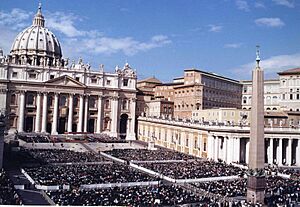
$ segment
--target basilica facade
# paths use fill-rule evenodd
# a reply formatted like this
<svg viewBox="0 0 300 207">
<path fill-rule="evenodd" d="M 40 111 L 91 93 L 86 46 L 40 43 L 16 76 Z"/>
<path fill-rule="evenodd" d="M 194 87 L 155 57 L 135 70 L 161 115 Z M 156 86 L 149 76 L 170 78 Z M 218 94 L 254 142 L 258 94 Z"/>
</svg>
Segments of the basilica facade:
<svg viewBox="0 0 300 207">
<path fill-rule="evenodd" d="M 17 131 L 18 133 L 27 132 L 48 133 L 54 135 L 68 133 L 100 133 L 105 132 L 112 136 L 130 139 L 135 139 L 135 123 L 136 117 L 135 113 L 136 101 L 136 82 L 137 78 L 135 70 L 133 70 L 127 62 L 122 68 L 117 66 L 113 72 L 105 72 L 103 64 L 96 70 L 92 69 L 88 62 L 86 65 L 81 58 L 77 62 L 62 57 L 62 50 L 58 39 L 50 30 L 45 27 L 45 20 L 41 11 L 41 5 L 39 8 L 33 20 L 32 25 L 18 34 L 13 43 L 10 53 L 4 57 L 2 49 L 0 52 L 0 109 L 9 115 L 8 132 L 13 133 Z"/>
</svg>

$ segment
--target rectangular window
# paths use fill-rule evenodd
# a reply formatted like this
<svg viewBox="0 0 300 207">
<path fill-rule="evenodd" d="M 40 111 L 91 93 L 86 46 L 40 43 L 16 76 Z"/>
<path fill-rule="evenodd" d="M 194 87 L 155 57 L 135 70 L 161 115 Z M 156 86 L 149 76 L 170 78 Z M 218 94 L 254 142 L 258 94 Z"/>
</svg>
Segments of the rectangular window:
<svg viewBox="0 0 300 207">
<path fill-rule="evenodd" d="M 203 151 L 206 151 L 206 142 L 204 142 L 203 147 Z"/>
<path fill-rule="evenodd" d="M 91 81 L 92 84 L 96 84 L 97 83 L 97 79 L 96 78 L 92 78 Z"/>
<path fill-rule="evenodd" d="M 124 79 L 123 82 L 123 86 L 128 86 L 128 79 Z"/>
<path fill-rule="evenodd" d="M 111 85 L 111 80 L 108 80 L 106 81 L 107 85 Z"/>
<path fill-rule="evenodd" d="M 50 79 L 54 79 L 54 75 L 50 75 Z"/>
<path fill-rule="evenodd" d="M 36 79 L 36 74 L 34 73 L 29 73 L 29 78 L 32 79 Z"/>
<path fill-rule="evenodd" d="M 77 80 L 75 81 L 79 81 L 79 77 L 74 78 Z"/>
<path fill-rule="evenodd" d="M 293 94 L 290 94 L 290 100 L 294 99 L 293 98 Z"/>
<path fill-rule="evenodd" d="M 17 78 L 18 74 L 17 72 L 13 72 L 12 75 L 13 78 Z"/>
</svg>

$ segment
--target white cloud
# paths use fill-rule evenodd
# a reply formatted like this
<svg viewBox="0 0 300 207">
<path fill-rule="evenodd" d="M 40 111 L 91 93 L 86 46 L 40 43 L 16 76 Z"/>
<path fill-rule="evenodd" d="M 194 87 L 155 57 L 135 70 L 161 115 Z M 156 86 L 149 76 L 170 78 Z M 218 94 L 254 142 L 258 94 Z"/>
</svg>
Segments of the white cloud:
<svg viewBox="0 0 300 207">
<path fill-rule="evenodd" d="M 84 55 L 88 56 L 92 56 L 100 54 L 113 54 L 121 52 L 127 55 L 133 55 L 142 51 L 147 51 L 156 48 L 162 47 L 172 42 L 166 35 L 154 35 L 147 41 L 141 41 L 137 40 L 132 37 L 112 37 L 104 35 L 103 33 L 97 30 L 82 30 L 77 27 L 78 22 L 83 22 L 83 19 L 71 13 L 57 12 L 53 13 L 45 12 L 46 27 L 58 33 L 62 48 L 65 56 L 73 57 L 73 58 Z M 9 52 L 13 39 L 21 29 L 30 25 L 28 19 L 32 19 L 34 15 L 23 10 L 15 8 L 10 12 L 6 12 L 0 11 L 0 37 L 1 41 L 0 47 L 2 47 L 5 52 Z"/>
<path fill-rule="evenodd" d="M 287 6 L 285 7 L 294 8 L 295 7 L 294 2 L 290 0 L 273 0 L 273 2 L 274 2 L 278 5 Z"/>
<path fill-rule="evenodd" d="M 266 8 L 264 3 L 262 2 L 255 2 L 254 6 L 256 7 L 254 8 Z"/>
<path fill-rule="evenodd" d="M 130 37 L 119 38 L 105 37 L 106 36 L 95 38 L 88 38 L 83 40 L 79 40 L 78 43 L 83 46 L 81 47 L 85 50 L 87 50 L 94 53 L 100 53 L 109 55 L 115 53 L 122 52 L 126 55 L 130 56 L 135 54 L 140 51 L 147 51 L 151 49 L 161 47 L 172 42 L 171 41 L 167 36 L 161 35 L 157 35 L 152 37 L 149 41 L 143 42 L 138 41 Z"/>
<path fill-rule="evenodd" d="M 209 26 L 208 24 L 209 30 L 207 31 L 214 32 L 220 32 L 223 28 L 223 26 L 211 24 Z"/>
<path fill-rule="evenodd" d="M 225 48 L 231 48 L 236 49 L 241 47 L 242 45 L 242 43 L 227 43 L 229 44 L 225 44 L 224 47 Z"/>
<path fill-rule="evenodd" d="M 261 66 L 265 72 L 266 75 L 274 74 L 281 71 L 288 69 L 294 68 L 300 66 L 300 53 L 295 53 L 297 54 L 283 55 L 273 56 L 267 59 L 262 59 L 260 63 Z M 242 65 L 236 69 L 232 70 L 235 72 L 241 75 L 242 76 L 251 74 L 252 69 L 255 67 L 255 60 L 254 60 L 250 63 L 249 63 Z"/>
<path fill-rule="evenodd" d="M 248 2 L 245 0 L 236 0 L 235 2 L 238 9 L 244 11 L 249 11 L 250 10 L 249 7 Z"/>
<path fill-rule="evenodd" d="M 275 27 L 281 27 L 285 25 L 285 23 L 279 18 L 258 18 L 260 19 L 256 19 L 255 22 L 256 24 L 260 26 Z"/>
<path fill-rule="evenodd" d="M 28 23 L 26 23 L 28 19 L 32 17 L 32 14 L 33 13 L 22 10 L 22 9 L 15 8 L 11 10 L 11 12 L 0 11 L 0 26 L 10 26 L 10 29 L 15 30 L 19 30 L 27 26 L 29 26 Z"/>
</svg>

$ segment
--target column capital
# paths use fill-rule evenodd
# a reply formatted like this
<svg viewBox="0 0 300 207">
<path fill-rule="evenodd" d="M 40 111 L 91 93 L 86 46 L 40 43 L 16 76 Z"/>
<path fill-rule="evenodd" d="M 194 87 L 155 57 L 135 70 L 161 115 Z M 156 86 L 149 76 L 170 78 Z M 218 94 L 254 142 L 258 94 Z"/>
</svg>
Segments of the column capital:
<svg viewBox="0 0 300 207">
<path fill-rule="evenodd" d="M 19 94 L 25 94 L 26 92 L 26 90 L 17 90 L 16 93 Z"/>
<path fill-rule="evenodd" d="M 121 98 L 117 96 L 113 96 L 109 98 L 112 100 L 117 101 Z"/>
<path fill-rule="evenodd" d="M 131 98 L 130 101 L 135 102 L 137 101 L 137 98 Z"/>
</svg>

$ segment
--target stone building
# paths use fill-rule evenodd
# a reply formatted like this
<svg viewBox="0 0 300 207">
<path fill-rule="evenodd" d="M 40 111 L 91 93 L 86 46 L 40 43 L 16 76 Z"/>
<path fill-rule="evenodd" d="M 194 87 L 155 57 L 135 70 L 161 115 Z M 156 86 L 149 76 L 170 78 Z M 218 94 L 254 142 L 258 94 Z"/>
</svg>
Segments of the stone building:
<svg viewBox="0 0 300 207">
<path fill-rule="evenodd" d="M 153 100 L 151 100 L 146 102 L 147 108 L 146 115 L 157 117 L 173 117 L 174 113 L 174 102 L 163 99 L 165 98 L 159 99 L 161 98 L 157 98 Z"/>
<path fill-rule="evenodd" d="M 279 81 L 280 83 L 279 90 L 281 97 L 282 98 L 278 101 L 280 102 L 280 106 L 284 111 L 297 112 L 300 114 L 300 103 L 299 105 L 300 97 L 300 68 L 293 68 L 295 69 L 291 69 L 283 71 L 278 73 L 279 75 Z"/>
<path fill-rule="evenodd" d="M 174 115 L 183 118 L 190 118 L 192 115 L 192 111 L 197 110 L 207 109 L 219 107 L 232 108 L 241 108 L 241 103 L 242 85 L 238 81 L 225 77 L 216 74 L 203 71 L 195 69 L 185 69 L 184 72 L 183 82 L 179 85 L 174 87 Z"/>
<path fill-rule="evenodd" d="M 211 126 L 195 120 L 191 121 L 185 120 L 164 118 L 144 117 L 138 117 L 138 139 L 146 142 L 155 140 L 155 144 L 189 154 L 197 156 L 216 160 L 220 159 L 228 163 L 236 162 L 241 163 L 249 163 L 249 157 L 250 133 L 250 127 L 230 126 Z M 265 163 L 273 164 L 277 164 L 280 166 L 296 166 L 300 167 L 300 134 L 299 129 L 283 128 L 265 128 Z"/>
<path fill-rule="evenodd" d="M 267 111 L 277 111 L 281 110 L 280 104 L 281 94 L 279 89 L 280 87 L 280 81 L 277 79 L 272 79 L 268 80 L 264 80 L 264 110 Z M 252 88 L 252 81 L 248 80 L 250 81 L 240 81 L 243 86 L 242 97 L 242 108 L 245 109 L 251 109 Z"/>
<path fill-rule="evenodd" d="M 136 110 L 136 114 L 139 116 L 143 115 L 144 117 L 149 110 L 149 106 L 146 104 L 150 101 L 154 99 L 155 90 L 154 92 L 154 90 L 157 85 L 161 84 L 161 81 L 155 78 L 155 77 L 152 77 L 141 80 L 140 79 L 137 83 L 137 95 Z"/>
<path fill-rule="evenodd" d="M 89 64 L 85 64 L 82 59 L 70 62 L 68 58 L 62 58 L 62 50 L 58 39 L 50 30 L 45 27 L 45 20 L 41 11 L 41 6 L 40 6 L 33 20 L 33 24 L 18 34 L 13 43 L 10 53 L 4 57 L 2 50 L 0 53 L 0 87 L 1 91 L 0 98 L 0 108 L 11 114 L 9 132 L 30 132 L 58 134 L 67 133 L 81 133 L 85 132 L 96 133 L 105 132 L 113 136 L 120 136 L 127 139 L 135 139 L 135 128 L 136 86 L 136 73 L 127 62 L 123 68 L 116 67 L 114 72 L 110 73 L 105 71 L 102 64 L 97 71 L 93 70 Z"/>
</svg>

